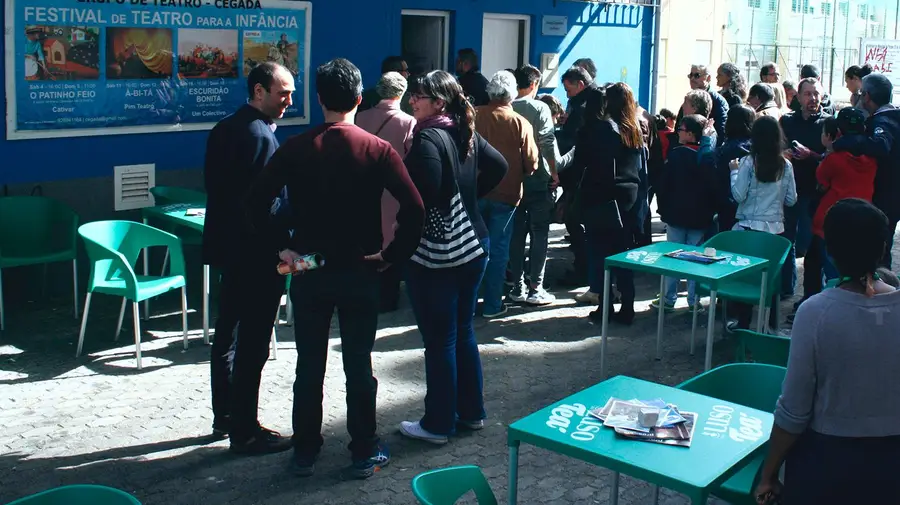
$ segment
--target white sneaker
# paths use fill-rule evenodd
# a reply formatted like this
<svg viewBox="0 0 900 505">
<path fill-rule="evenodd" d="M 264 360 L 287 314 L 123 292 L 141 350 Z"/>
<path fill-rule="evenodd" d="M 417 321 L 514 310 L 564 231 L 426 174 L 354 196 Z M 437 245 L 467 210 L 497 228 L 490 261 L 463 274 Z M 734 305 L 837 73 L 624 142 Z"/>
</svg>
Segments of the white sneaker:
<svg viewBox="0 0 900 505">
<path fill-rule="evenodd" d="M 543 287 L 540 287 L 535 290 L 527 297 L 526 302 L 528 304 L 541 306 L 550 304 L 556 300 L 556 297 L 552 294 L 546 291 Z"/>
<path fill-rule="evenodd" d="M 520 303 L 525 302 L 527 298 L 526 294 L 527 292 L 523 284 L 521 282 L 513 286 L 513 287 L 507 296 L 509 300 L 516 303 Z"/>
<path fill-rule="evenodd" d="M 406 421 L 400 422 L 399 430 L 401 434 L 410 438 L 416 439 L 428 442 L 433 444 L 440 445 L 446 444 L 449 441 L 447 436 L 433 434 L 423 429 L 418 421 L 414 422 Z"/>
<path fill-rule="evenodd" d="M 599 304 L 599 294 L 591 292 L 589 290 L 577 295 L 574 298 L 576 302 L 594 305 Z"/>
</svg>

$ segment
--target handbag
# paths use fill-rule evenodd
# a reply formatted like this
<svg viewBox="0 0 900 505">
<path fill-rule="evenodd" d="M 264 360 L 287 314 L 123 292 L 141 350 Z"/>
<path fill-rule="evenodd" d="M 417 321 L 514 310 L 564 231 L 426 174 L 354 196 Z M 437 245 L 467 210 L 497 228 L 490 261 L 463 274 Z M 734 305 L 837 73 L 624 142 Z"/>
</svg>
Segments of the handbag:
<svg viewBox="0 0 900 505">
<path fill-rule="evenodd" d="M 457 181 L 459 160 L 458 152 L 448 133 L 439 128 L 430 129 L 439 136 L 444 148 L 442 159 L 442 171 L 441 196 L 443 200 L 445 188 L 449 190 L 449 203 L 445 207 L 435 206 L 426 208 L 425 225 L 419 244 L 410 260 L 427 268 L 450 268 L 465 264 L 484 255 L 485 251 L 465 207 Z M 476 148 L 467 162 L 477 163 L 478 150 L 476 141 Z"/>
</svg>

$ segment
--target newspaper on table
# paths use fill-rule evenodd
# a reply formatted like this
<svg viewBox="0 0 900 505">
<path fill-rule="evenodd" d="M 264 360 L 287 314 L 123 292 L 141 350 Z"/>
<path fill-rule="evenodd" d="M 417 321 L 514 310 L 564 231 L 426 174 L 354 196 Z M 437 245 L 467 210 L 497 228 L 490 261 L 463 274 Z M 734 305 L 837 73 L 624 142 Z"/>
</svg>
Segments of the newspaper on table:
<svg viewBox="0 0 900 505">
<path fill-rule="evenodd" d="M 602 408 L 594 408 L 589 411 L 590 415 L 604 421 L 604 426 L 613 428 L 617 434 L 630 438 L 658 443 L 688 447 L 690 446 L 697 417 L 697 413 L 679 412 L 676 406 L 668 404 L 663 399 L 646 400 L 610 398 Z M 655 426 L 649 427 L 643 426 L 639 420 L 641 410 L 647 407 L 660 409 L 659 417 Z"/>
<path fill-rule="evenodd" d="M 625 437 L 655 443 L 685 447 L 690 447 L 693 437 L 697 414 L 690 412 L 682 412 L 680 413 L 686 420 L 670 427 L 661 427 L 653 428 L 647 432 L 630 430 L 630 429 L 617 427 L 614 431 L 618 434 Z"/>
</svg>

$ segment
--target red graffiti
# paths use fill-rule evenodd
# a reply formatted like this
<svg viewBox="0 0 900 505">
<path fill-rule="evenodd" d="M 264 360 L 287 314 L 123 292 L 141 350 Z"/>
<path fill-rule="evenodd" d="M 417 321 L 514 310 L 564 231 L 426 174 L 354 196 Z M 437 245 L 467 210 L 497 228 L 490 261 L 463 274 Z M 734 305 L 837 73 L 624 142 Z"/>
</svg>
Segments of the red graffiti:
<svg viewBox="0 0 900 505">
<path fill-rule="evenodd" d="M 874 46 L 867 49 L 865 61 L 871 65 L 874 71 L 885 73 L 891 73 L 893 62 L 887 62 L 888 50 L 888 46 Z"/>
</svg>

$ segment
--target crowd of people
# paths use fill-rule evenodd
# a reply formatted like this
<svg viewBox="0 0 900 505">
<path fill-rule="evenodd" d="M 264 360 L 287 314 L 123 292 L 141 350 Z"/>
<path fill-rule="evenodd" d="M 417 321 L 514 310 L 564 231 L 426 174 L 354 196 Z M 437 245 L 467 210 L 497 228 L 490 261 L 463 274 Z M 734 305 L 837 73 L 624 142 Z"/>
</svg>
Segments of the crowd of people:
<svg viewBox="0 0 900 505">
<path fill-rule="evenodd" d="M 208 200 L 203 260 L 222 271 L 222 295 L 211 365 L 215 433 L 230 437 L 231 450 L 240 454 L 262 454 L 294 449 L 291 465 L 297 476 L 312 476 L 321 444 L 323 389 L 330 322 L 337 309 L 346 382 L 351 477 L 366 478 L 390 462 L 390 452 L 376 434 L 376 386 L 371 359 L 379 313 L 396 309 L 403 279 L 425 347 L 426 392 L 424 416 L 398 426 L 403 436 L 444 445 L 458 429 L 481 430 L 485 417 L 481 361 L 474 333 L 474 317 L 503 317 L 511 303 L 541 306 L 555 301 L 544 280 L 550 223 L 564 222 L 575 261 L 561 284 L 590 287 L 574 299 L 597 306 L 588 319 L 598 321 L 607 303 L 614 323 L 632 324 L 636 291 L 630 270 L 612 269 L 620 309 L 603 296 L 604 258 L 650 242 L 650 203 L 655 196 L 669 241 L 695 245 L 724 229 L 780 234 L 793 243 L 780 294 L 792 297 L 797 274 L 794 254 L 805 257 L 804 301 L 822 290 L 826 279 L 839 278 L 842 288 L 870 298 L 883 293 L 890 263 L 889 249 L 900 213 L 897 138 L 900 133 L 900 110 L 890 104 L 892 86 L 885 77 L 855 66 L 847 71 L 847 84 L 856 98 L 835 112 L 813 66 L 805 66 L 798 84 L 779 86 L 777 66 L 767 64 L 750 90 L 737 67 L 725 63 L 716 71 L 717 92 L 706 67 L 695 64 L 688 76 L 691 86 L 677 114 L 664 109 L 655 117 L 640 107 L 626 82 L 598 84 L 593 60 L 582 58 L 560 76 L 569 102 L 565 108 L 551 95 L 537 95 L 542 73 L 531 64 L 482 76 L 474 50 L 459 51 L 456 77 L 445 71 L 411 72 L 402 57 L 387 57 L 376 85 L 364 91 L 358 67 L 340 57 L 318 67 L 314 78 L 325 122 L 278 145 L 275 122 L 292 102 L 293 76 L 273 61 L 256 66 L 248 75 L 249 103 L 221 122 L 210 133 L 205 171 Z M 297 358 L 292 438 L 260 426 L 257 417 L 260 376 L 268 354 L 269 335 L 285 283 L 275 267 L 314 252 L 324 258 L 324 266 L 293 277 L 290 295 L 294 305 Z M 788 431 L 798 427 L 811 391 L 787 394 L 783 410 L 794 413 Z M 674 311 L 679 279 L 672 279 L 655 306 Z M 878 236 L 858 239 L 860 250 L 833 243 L 831 235 L 850 241 L 866 230 Z M 737 306 L 729 328 L 749 325 L 749 309 Z M 692 284 L 688 284 L 688 303 L 703 311 Z M 843 218 L 830 211 L 854 202 Z M 844 230 L 856 218 L 860 229 Z"/>
</svg>

